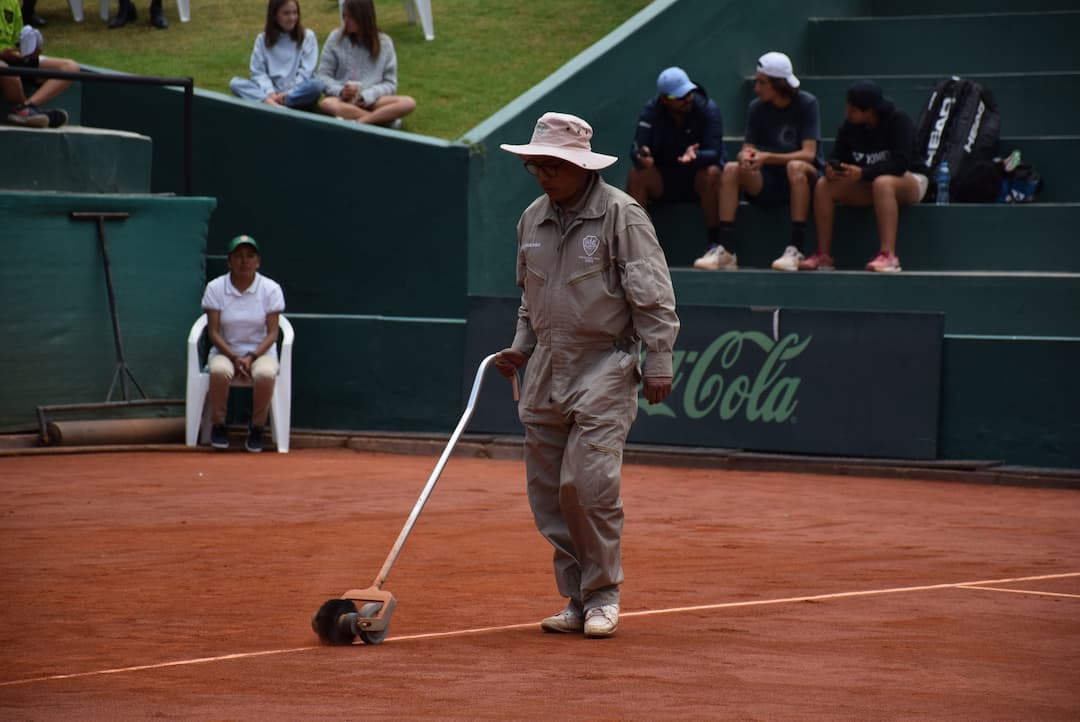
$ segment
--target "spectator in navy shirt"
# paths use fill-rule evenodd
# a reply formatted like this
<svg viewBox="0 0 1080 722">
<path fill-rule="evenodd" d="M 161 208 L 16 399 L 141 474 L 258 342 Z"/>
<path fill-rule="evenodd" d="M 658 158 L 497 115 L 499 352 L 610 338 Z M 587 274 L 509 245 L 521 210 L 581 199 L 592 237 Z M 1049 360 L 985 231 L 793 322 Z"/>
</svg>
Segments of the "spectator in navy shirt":
<svg viewBox="0 0 1080 722">
<path fill-rule="evenodd" d="M 632 166 L 627 177 L 627 191 L 643 208 L 653 201 L 687 202 L 696 201 L 701 204 L 709 244 L 718 243 L 719 184 L 722 166 L 726 159 L 723 143 L 723 126 L 720 112 L 703 87 L 691 81 L 686 72 L 678 67 L 669 67 L 661 72 L 657 80 L 658 94 L 646 103 L 640 115 L 631 152 Z"/>
<path fill-rule="evenodd" d="M 769 52 L 759 58 L 754 79 L 755 98 L 748 109 L 744 141 L 736 160 L 726 164 L 722 172 L 719 207 L 720 241 L 694 262 L 695 268 L 707 270 L 737 269 L 737 242 L 733 226 L 741 192 L 750 203 L 764 207 L 789 204 L 792 224 L 791 242 L 772 267 L 778 270 L 797 270 L 797 262 L 803 258 L 801 249 L 810 207 L 811 192 L 822 164 L 820 145 L 820 120 L 817 99 L 801 88 L 788 56 L 779 52 Z"/>
</svg>

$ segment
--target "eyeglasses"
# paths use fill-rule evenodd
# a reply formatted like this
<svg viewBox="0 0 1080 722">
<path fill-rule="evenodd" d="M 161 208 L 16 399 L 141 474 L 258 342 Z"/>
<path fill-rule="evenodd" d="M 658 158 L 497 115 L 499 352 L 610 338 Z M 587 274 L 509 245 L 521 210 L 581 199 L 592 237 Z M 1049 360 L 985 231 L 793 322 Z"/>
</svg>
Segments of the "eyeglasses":
<svg viewBox="0 0 1080 722">
<path fill-rule="evenodd" d="M 561 160 L 551 163 L 542 164 L 536 161 L 525 161 L 524 166 L 528 173 L 534 176 L 538 176 L 542 175 L 547 178 L 554 178 L 559 172 L 561 168 L 565 165 L 566 161 Z"/>
</svg>

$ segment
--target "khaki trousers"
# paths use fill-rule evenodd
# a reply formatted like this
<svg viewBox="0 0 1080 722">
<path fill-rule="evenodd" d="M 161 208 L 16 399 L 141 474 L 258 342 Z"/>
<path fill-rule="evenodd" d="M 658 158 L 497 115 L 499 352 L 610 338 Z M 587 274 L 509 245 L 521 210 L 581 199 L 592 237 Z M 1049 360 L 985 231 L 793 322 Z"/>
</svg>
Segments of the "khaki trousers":
<svg viewBox="0 0 1080 722">
<path fill-rule="evenodd" d="M 548 400 L 550 375 L 542 372 L 527 379 L 534 384 L 527 409 L 523 404 L 519 412 L 526 431 L 524 451 L 528 497 L 538 530 L 554 548 L 554 573 L 559 591 L 579 611 L 618 602 L 623 575 L 621 564 L 621 539 L 624 517 L 620 490 L 622 457 L 626 438 L 637 411 L 637 378 L 614 363 L 604 365 L 611 371 L 591 376 L 587 387 L 566 403 L 535 403 L 537 399 Z"/>
<path fill-rule="evenodd" d="M 274 356 L 264 355 L 255 360 L 252 365 L 253 393 L 252 426 L 262 426 L 266 424 L 270 404 L 278 371 L 278 361 Z M 208 361 L 210 377 L 208 400 L 211 410 L 211 424 L 223 424 L 226 418 L 229 386 L 235 375 L 235 366 L 225 355 L 213 354 Z"/>
</svg>

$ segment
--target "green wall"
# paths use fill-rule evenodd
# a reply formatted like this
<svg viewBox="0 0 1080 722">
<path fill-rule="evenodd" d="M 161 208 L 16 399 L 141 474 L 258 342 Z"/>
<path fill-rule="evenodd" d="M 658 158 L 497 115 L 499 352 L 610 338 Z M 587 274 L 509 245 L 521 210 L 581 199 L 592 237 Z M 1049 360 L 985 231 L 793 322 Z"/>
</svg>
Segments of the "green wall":
<svg viewBox="0 0 1080 722">
<path fill-rule="evenodd" d="M 194 143 L 194 194 L 219 198 L 219 206 L 209 225 L 209 252 L 221 254 L 231 238 L 244 232 L 260 240 L 266 272 L 284 285 L 288 310 L 305 313 L 369 313 L 460 317 L 464 314 L 466 170 L 468 158 L 466 146 L 378 128 L 367 128 L 324 116 L 244 102 L 215 93 L 196 91 L 193 113 Z M 131 130 L 154 137 L 154 192 L 182 192 L 182 92 L 177 90 L 96 84 L 84 87 L 84 123 Z"/>
<path fill-rule="evenodd" d="M 70 212 L 128 212 L 129 219 L 104 223 L 126 364 L 143 390 L 151 398 L 182 398 L 185 382 L 184 340 L 197 313 L 203 284 L 206 225 L 216 201 L 210 198 L 162 199 L 144 196 L 77 194 L 36 194 L 0 192 L 0 216 L 6 220 L 0 272 L 0 301 L 6 348 L 0 359 L 0 430 L 35 428 L 37 405 L 105 402 L 117 365 L 106 281 L 96 222 L 71 220 Z M 122 399 L 118 386 L 111 400 Z M 131 398 L 140 398 L 132 388 Z"/>
</svg>

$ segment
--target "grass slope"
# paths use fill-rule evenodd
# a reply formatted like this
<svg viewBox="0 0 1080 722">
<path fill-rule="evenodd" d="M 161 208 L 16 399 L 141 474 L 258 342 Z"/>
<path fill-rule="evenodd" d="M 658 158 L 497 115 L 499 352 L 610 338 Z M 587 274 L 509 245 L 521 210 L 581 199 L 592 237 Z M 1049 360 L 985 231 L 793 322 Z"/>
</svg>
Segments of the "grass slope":
<svg viewBox="0 0 1080 722">
<path fill-rule="evenodd" d="M 434 0 L 433 5 L 435 40 L 426 42 L 419 24 L 409 25 L 404 2 L 385 0 L 376 5 L 381 29 L 393 38 L 399 59 L 399 92 L 417 98 L 418 110 L 404 122 L 408 131 L 449 139 L 459 137 L 647 5 L 649 0 Z M 95 0 L 83 2 L 87 18 L 81 25 L 74 22 L 66 2 L 41 0 L 37 11 L 47 19 L 45 53 L 100 67 L 141 74 L 194 78 L 199 88 L 228 93 L 228 80 L 235 75 L 247 76 L 253 40 L 265 23 L 266 3 L 258 0 L 200 0 L 192 4 L 190 23 L 180 23 L 175 4 L 165 0 L 165 10 L 172 27 L 162 32 L 148 25 L 149 0 L 135 0 L 139 17 L 135 24 L 110 31 L 99 18 Z M 339 25 L 338 0 L 299 0 L 304 24 L 316 32 L 321 46 L 330 31 Z"/>
</svg>

